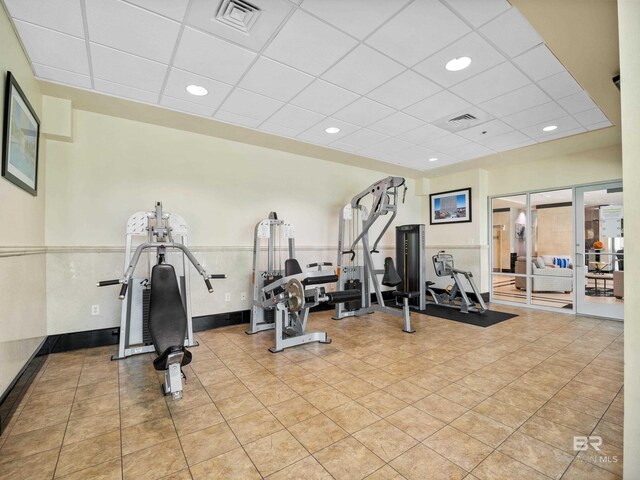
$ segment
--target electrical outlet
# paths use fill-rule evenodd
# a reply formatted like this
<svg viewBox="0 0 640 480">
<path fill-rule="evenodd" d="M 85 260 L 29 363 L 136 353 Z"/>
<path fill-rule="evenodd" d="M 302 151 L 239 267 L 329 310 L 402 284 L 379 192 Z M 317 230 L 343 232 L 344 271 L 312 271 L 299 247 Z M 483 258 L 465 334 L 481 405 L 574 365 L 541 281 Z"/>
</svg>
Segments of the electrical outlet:
<svg viewBox="0 0 640 480">
<path fill-rule="evenodd" d="M 241 292 L 240 296 L 240 300 L 243 301 L 247 300 L 247 293 L 245 292 Z"/>
<path fill-rule="evenodd" d="M 100 306 L 98 305 L 92 305 L 91 310 L 91 314 L 92 316 L 96 316 L 100 314 Z"/>
<path fill-rule="evenodd" d="M 229 293 L 225 293 L 225 301 L 231 301 L 231 294 Z"/>
</svg>

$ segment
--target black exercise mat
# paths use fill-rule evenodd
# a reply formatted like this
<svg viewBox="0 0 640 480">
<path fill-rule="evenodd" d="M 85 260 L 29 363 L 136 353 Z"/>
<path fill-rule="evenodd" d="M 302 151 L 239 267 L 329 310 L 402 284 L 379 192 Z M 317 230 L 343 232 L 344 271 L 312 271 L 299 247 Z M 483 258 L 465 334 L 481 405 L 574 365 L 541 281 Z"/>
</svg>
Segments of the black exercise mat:
<svg viewBox="0 0 640 480">
<path fill-rule="evenodd" d="M 435 305 L 427 305 L 424 310 L 411 310 L 412 313 L 418 313 L 451 320 L 482 327 L 488 327 L 504 321 L 518 316 L 519 315 L 487 310 L 482 314 L 471 312 L 465 314 L 456 309 Z"/>
</svg>

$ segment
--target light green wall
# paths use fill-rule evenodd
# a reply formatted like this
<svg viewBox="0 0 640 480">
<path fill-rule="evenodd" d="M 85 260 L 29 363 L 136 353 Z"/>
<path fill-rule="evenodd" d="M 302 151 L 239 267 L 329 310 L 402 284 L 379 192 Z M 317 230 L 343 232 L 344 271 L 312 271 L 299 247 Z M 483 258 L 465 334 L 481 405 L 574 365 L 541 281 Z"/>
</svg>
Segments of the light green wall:
<svg viewBox="0 0 640 480">
<path fill-rule="evenodd" d="M 0 242 L 0 394 L 4 392 L 42 340 L 46 332 L 46 295 L 44 245 L 44 169 L 45 157 L 41 138 L 38 196 L 34 197 L 3 178 L 0 178 L 0 223 L 3 227 Z M 39 117 L 42 112 L 40 90 L 6 13 L 0 3 L 0 97 L 4 103 L 7 71 L 11 71 Z M 0 115 L 0 131 L 4 131 L 3 115 Z"/>
</svg>

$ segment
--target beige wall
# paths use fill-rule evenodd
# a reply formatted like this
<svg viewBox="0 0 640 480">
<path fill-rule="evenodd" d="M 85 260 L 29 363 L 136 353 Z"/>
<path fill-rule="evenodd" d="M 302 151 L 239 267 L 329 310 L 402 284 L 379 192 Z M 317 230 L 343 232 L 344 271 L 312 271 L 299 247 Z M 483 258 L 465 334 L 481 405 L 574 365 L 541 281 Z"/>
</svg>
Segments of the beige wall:
<svg viewBox="0 0 640 480">
<path fill-rule="evenodd" d="M 569 206 L 564 207 L 548 208 L 537 209 L 537 239 L 538 255 L 565 256 L 573 256 L 573 208 Z"/>
<path fill-rule="evenodd" d="M 4 226 L 0 240 L 0 396 L 4 392 L 46 335 L 44 232 L 44 148 L 40 148 L 38 197 L 34 197 L 3 178 L 0 178 L 0 225 Z M 0 98 L 4 99 L 7 71 L 11 71 L 41 119 L 41 94 L 26 58 L 3 8 L 0 3 Z M 3 118 L 0 114 L 0 131 L 4 131 Z"/>
<path fill-rule="evenodd" d="M 636 239 L 640 234 L 640 219 L 632 206 L 640 205 L 640 130 L 640 59 L 638 55 L 640 48 L 640 3 L 636 0 L 618 0 L 618 10 L 620 41 L 620 61 L 622 85 L 621 89 L 622 117 L 622 132 L 624 187 L 624 203 L 627 207 L 627 214 L 625 220 L 625 233 L 627 238 Z M 624 415 L 624 479 L 640 478 L 640 392 L 640 297 L 633 291 L 625 297 L 625 326 L 624 337 L 625 359 L 624 398 L 625 402 Z M 634 285 L 640 276 L 640 249 L 637 241 L 625 243 L 625 284 Z"/>
<path fill-rule="evenodd" d="M 47 258 L 48 330 L 50 334 L 110 327 L 119 324 L 119 302 L 114 288 L 96 289 L 95 281 L 121 276 L 126 221 L 133 212 L 152 209 L 156 200 L 161 200 L 166 210 L 181 214 L 187 221 L 191 232 L 189 241 L 198 257 L 208 270 L 227 274 L 228 279 L 215 282 L 215 294 L 209 295 L 196 277 L 192 285 L 193 313 L 199 315 L 249 309 L 249 301 L 240 299 L 242 292 L 250 292 L 253 233 L 255 225 L 273 210 L 295 226 L 299 255 L 305 264 L 314 260 L 336 261 L 338 214 L 345 203 L 369 185 L 388 174 L 185 131 L 76 109 L 73 121 L 73 141 L 48 140 L 46 238 L 49 251 Z M 409 178 L 406 204 L 400 206 L 396 224 L 421 222 L 421 199 L 415 196 L 414 181 Z M 381 245 L 394 245 L 393 227 Z M 91 316 L 91 305 L 100 305 L 101 315 Z M 231 302 L 224 301 L 224 293 L 231 293 Z"/>
</svg>

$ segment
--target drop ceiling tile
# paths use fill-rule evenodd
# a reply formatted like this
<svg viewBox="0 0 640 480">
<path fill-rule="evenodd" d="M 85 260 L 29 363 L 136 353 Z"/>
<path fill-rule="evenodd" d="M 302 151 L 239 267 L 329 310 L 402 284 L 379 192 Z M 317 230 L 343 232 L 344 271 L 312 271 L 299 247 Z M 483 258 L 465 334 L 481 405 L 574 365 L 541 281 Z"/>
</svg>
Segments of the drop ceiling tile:
<svg viewBox="0 0 640 480">
<path fill-rule="evenodd" d="M 414 69 L 446 88 L 458 83 L 505 61 L 505 57 L 475 32 L 474 31 L 416 65 Z M 448 61 L 465 55 L 473 60 L 470 66 L 463 70 L 454 72 L 446 70 L 445 66 Z"/>
<path fill-rule="evenodd" d="M 268 119 L 269 123 L 289 128 L 289 129 L 298 130 L 296 135 L 308 129 L 325 118 L 325 116 L 293 105 L 286 105 Z"/>
<path fill-rule="evenodd" d="M 609 121 L 605 114 L 598 108 L 594 108 L 589 110 L 588 110 L 574 114 L 573 117 L 577 120 L 584 126 L 589 126 L 600 123 Z"/>
<path fill-rule="evenodd" d="M 364 97 L 361 98 L 332 115 L 336 118 L 363 127 L 368 126 L 368 125 L 392 114 L 394 110 L 381 104 Z"/>
<path fill-rule="evenodd" d="M 504 151 L 513 148 L 517 145 L 519 147 L 528 144 L 537 143 L 519 131 L 511 131 L 506 133 L 492 137 L 478 140 L 477 143 L 496 151 Z"/>
<path fill-rule="evenodd" d="M 33 63 L 33 65 L 36 77 L 47 80 L 53 81 L 59 83 L 90 89 L 92 86 L 90 77 L 86 75 L 83 75 L 36 63 Z"/>
<path fill-rule="evenodd" d="M 538 81 L 566 70 L 560 62 L 550 50 L 543 44 L 542 44 L 513 59 L 513 62 L 526 74 L 534 81 Z"/>
<path fill-rule="evenodd" d="M 405 69 L 402 65 L 377 52 L 369 47 L 361 44 L 330 69 L 323 76 L 324 79 L 357 93 L 363 95 L 386 82 L 400 73 Z"/>
<path fill-rule="evenodd" d="M 159 93 L 162 87 L 167 69 L 166 65 L 96 44 L 91 43 L 91 53 L 94 78 L 101 79 L 147 91 Z"/>
<path fill-rule="evenodd" d="M 331 143 L 331 139 L 321 135 L 308 132 L 304 132 L 299 135 L 296 138 L 301 141 L 322 146 L 326 146 Z"/>
<path fill-rule="evenodd" d="M 434 139 L 429 141 L 424 144 L 425 147 L 438 151 L 445 152 L 449 150 L 467 145 L 471 143 L 470 141 L 466 139 L 455 134 L 450 134 L 445 136 Z"/>
<path fill-rule="evenodd" d="M 157 104 L 158 100 L 158 94 L 153 92 L 148 91 L 95 78 L 94 80 L 95 90 L 99 92 L 131 100 L 135 100 L 151 104 Z"/>
<path fill-rule="evenodd" d="M 246 71 L 257 55 L 248 50 L 207 34 L 185 27 L 179 44 L 173 64 L 175 67 L 229 84 L 235 84 Z"/>
<path fill-rule="evenodd" d="M 558 99 L 581 92 L 582 89 L 569 72 L 564 71 L 560 73 L 539 81 L 538 84 L 542 89 L 554 99 Z"/>
<path fill-rule="evenodd" d="M 149 59 L 163 63 L 169 63 L 173 52 L 180 28 L 179 23 L 129 4 L 116 0 L 85 0 L 89 39 L 94 42 Z"/>
<path fill-rule="evenodd" d="M 71 35 L 84 38 L 84 29 L 80 0 L 62 0 L 52 1 L 32 0 L 5 0 L 4 2 L 9 12 L 14 19 L 22 20 L 34 24 L 44 26 L 50 29 Z"/>
<path fill-rule="evenodd" d="M 242 21 L 228 15 L 234 15 L 233 10 L 227 10 L 223 4 L 222 0 L 191 0 L 191 5 L 185 20 L 187 24 L 255 51 L 261 50 L 294 7 L 285 0 L 250 0 L 252 4 L 260 10 L 257 14 L 246 12 Z M 221 19 L 217 17 L 220 10 L 229 14 Z M 241 13 L 241 9 L 237 9 L 237 13 Z"/>
<path fill-rule="evenodd" d="M 449 135 L 449 132 L 441 128 L 428 124 L 426 124 L 415 129 L 399 135 L 398 138 L 412 143 L 419 144 L 427 143 L 431 140 L 448 135 Z"/>
<path fill-rule="evenodd" d="M 125 0 L 129 3 L 134 4 L 173 19 L 182 22 L 188 5 L 188 0 Z"/>
<path fill-rule="evenodd" d="M 291 17 L 266 49 L 264 55 L 313 75 L 319 75 L 335 63 L 358 43 L 355 39 L 332 27 L 301 10 L 297 10 Z"/>
<path fill-rule="evenodd" d="M 513 128 L 497 119 L 495 119 L 488 122 L 463 130 L 457 132 L 458 135 L 474 142 L 482 143 L 481 140 L 504 134 L 513 130 Z"/>
<path fill-rule="evenodd" d="M 568 115 L 564 117 L 554 119 L 551 123 L 559 128 L 550 132 L 543 131 L 543 128 L 549 124 L 548 122 L 543 122 L 520 129 L 526 135 L 533 139 L 541 141 L 545 141 L 548 139 L 558 138 L 557 136 L 565 132 L 576 130 L 584 131 L 580 124 L 572 117 Z"/>
<path fill-rule="evenodd" d="M 279 125 L 274 124 L 267 122 L 265 122 L 260 125 L 259 129 L 266 132 L 285 137 L 291 138 L 296 136 L 301 133 L 302 133 L 303 129 L 298 129 L 290 128 Z"/>
<path fill-rule="evenodd" d="M 393 136 L 396 136 L 424 125 L 424 122 L 401 112 L 397 112 L 389 116 L 370 125 L 370 129 Z"/>
<path fill-rule="evenodd" d="M 32 63 L 37 63 L 84 75 L 89 75 L 89 67 L 85 41 L 78 38 L 24 22 L 16 20 L 14 22 L 24 46 Z"/>
<path fill-rule="evenodd" d="M 389 139 L 389 136 L 381 133 L 366 129 L 362 129 L 342 138 L 340 142 L 356 146 L 359 148 L 372 148 L 372 146 L 385 140 Z"/>
<path fill-rule="evenodd" d="M 551 101 L 551 98 L 545 93 L 535 84 L 531 84 L 521 88 L 497 97 L 486 102 L 479 104 L 479 107 L 497 117 L 501 117 L 522 111 Z"/>
<path fill-rule="evenodd" d="M 539 142 L 555 140 L 558 139 L 586 132 L 588 130 L 580 126 L 575 128 L 563 131 L 538 140 Z"/>
<path fill-rule="evenodd" d="M 332 117 L 328 117 L 323 120 L 306 131 L 305 134 L 309 134 L 324 139 L 322 144 L 327 144 L 341 139 L 346 136 L 358 131 L 361 127 L 340 120 Z M 325 133 L 325 129 L 331 127 L 337 127 L 341 129 L 338 133 L 330 134 Z"/>
<path fill-rule="evenodd" d="M 220 110 L 214 115 L 215 119 L 228 123 L 251 128 L 256 128 L 262 123 L 261 120 L 241 115 L 239 115 L 226 111 Z"/>
<path fill-rule="evenodd" d="M 233 87 L 227 84 L 175 68 L 171 68 L 163 94 L 172 98 L 207 107 L 214 110 L 216 109 L 231 91 Z M 200 97 L 192 95 L 186 91 L 186 87 L 192 84 L 198 85 L 204 87 L 208 90 L 208 94 Z M 214 112 L 212 110 L 209 116 Z"/>
<path fill-rule="evenodd" d="M 407 148 L 414 146 L 414 145 L 408 142 L 395 138 L 390 138 L 370 147 L 369 150 L 375 151 L 384 154 L 394 154 Z"/>
<path fill-rule="evenodd" d="M 510 57 L 515 57 L 540 44 L 544 41 L 522 14 L 514 7 L 512 7 L 493 20 L 482 27 L 478 30 L 485 36 L 496 46 Z"/>
<path fill-rule="evenodd" d="M 412 66 L 469 32 L 470 28 L 450 10 L 439 2 L 433 1 L 418 1 L 411 4 L 370 36 L 365 42 L 370 45 L 407 66 Z"/>
<path fill-rule="evenodd" d="M 468 160 L 485 156 L 495 153 L 496 152 L 484 146 L 474 143 L 469 143 L 469 144 L 458 147 L 445 152 L 461 160 Z"/>
<path fill-rule="evenodd" d="M 391 16 L 407 4 L 409 0 L 389 0 L 381 1 L 361 0 L 305 0 L 303 7 L 307 11 L 361 40 L 381 25 Z"/>
<path fill-rule="evenodd" d="M 610 121 L 607 121 L 603 122 L 591 125 L 586 128 L 591 131 L 609 127 L 613 125 L 612 124 Z"/>
<path fill-rule="evenodd" d="M 476 28 L 482 25 L 508 9 L 511 5 L 505 0 L 443 0 L 452 8 Z"/>
<path fill-rule="evenodd" d="M 361 147 L 338 141 L 330 144 L 330 147 L 333 148 L 350 153 L 354 153 L 362 149 L 362 147 Z"/>
<path fill-rule="evenodd" d="M 468 102 L 450 92 L 445 90 L 435 94 L 403 110 L 409 114 L 428 122 L 442 118 L 451 113 L 459 111 L 469 106 Z"/>
<path fill-rule="evenodd" d="M 171 109 L 207 117 L 211 117 L 215 109 L 214 107 L 206 106 L 208 105 L 197 104 L 168 96 L 167 95 L 163 95 L 160 102 L 161 105 Z"/>
<path fill-rule="evenodd" d="M 414 164 L 424 165 L 426 167 L 430 163 L 436 163 L 444 155 L 440 153 L 420 146 L 411 146 L 395 154 L 394 157 L 397 161 L 406 162 L 410 162 Z M 429 158 L 438 158 L 438 160 L 429 163 Z"/>
<path fill-rule="evenodd" d="M 283 103 L 273 99 L 248 91 L 236 87 L 220 107 L 220 110 L 233 114 L 258 120 L 263 121 L 270 117 L 273 113 L 281 107 Z"/>
<path fill-rule="evenodd" d="M 314 80 L 314 77 L 264 57 L 259 57 L 242 79 L 238 86 L 251 91 L 262 94 L 281 101 L 287 101 L 297 94 Z"/>
<path fill-rule="evenodd" d="M 529 126 L 563 117 L 567 113 L 555 102 L 549 102 L 518 113 L 503 117 L 502 120 L 509 125 L 517 129 L 521 129 Z"/>
<path fill-rule="evenodd" d="M 585 91 L 581 91 L 572 95 L 567 96 L 557 100 L 557 101 L 568 113 L 573 114 L 587 110 L 592 109 L 598 107 Z"/>
<path fill-rule="evenodd" d="M 325 115 L 330 115 L 359 98 L 359 96 L 351 92 L 319 79 L 316 79 L 313 83 L 294 98 L 290 103 Z"/>
<path fill-rule="evenodd" d="M 408 70 L 393 78 L 384 84 L 367 94 L 368 97 L 396 109 L 402 109 L 438 92 L 442 90 L 440 86 L 418 74 L 410 70 Z"/>
<path fill-rule="evenodd" d="M 460 83 L 450 88 L 450 90 L 466 100 L 476 105 L 522 87 L 530 83 L 530 80 L 517 69 L 509 62 L 505 62 Z"/>
</svg>

